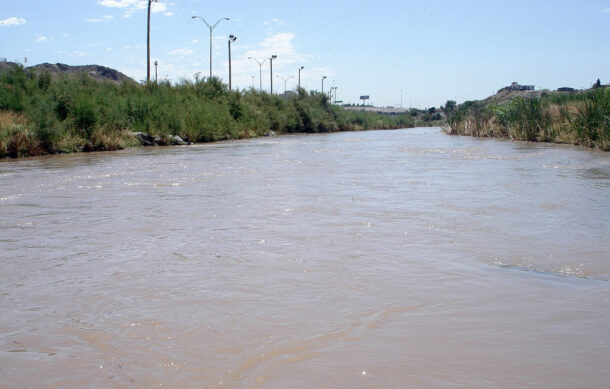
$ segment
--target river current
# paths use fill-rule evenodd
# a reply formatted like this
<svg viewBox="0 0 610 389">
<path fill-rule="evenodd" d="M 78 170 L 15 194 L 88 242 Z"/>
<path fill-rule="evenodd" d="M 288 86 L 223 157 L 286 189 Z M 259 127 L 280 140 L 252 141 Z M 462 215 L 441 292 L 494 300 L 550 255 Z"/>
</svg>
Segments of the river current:
<svg viewBox="0 0 610 389">
<path fill-rule="evenodd" d="M 434 128 L 275 137 L 180 147 L 140 148 L 108 153 L 86 153 L 0 162 L 0 387 L 80 388 L 84 387 L 287 388 L 400 388 L 404 387 L 533 388 L 607 388 L 610 375 L 610 153 L 565 146 L 446 136 Z"/>
</svg>

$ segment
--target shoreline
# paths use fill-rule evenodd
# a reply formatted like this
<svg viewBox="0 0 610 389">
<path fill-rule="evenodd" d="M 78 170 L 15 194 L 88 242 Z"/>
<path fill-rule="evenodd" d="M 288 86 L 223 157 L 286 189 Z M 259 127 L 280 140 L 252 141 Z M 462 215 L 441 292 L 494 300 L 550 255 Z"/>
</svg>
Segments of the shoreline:
<svg viewBox="0 0 610 389">
<path fill-rule="evenodd" d="M 213 144 L 226 143 L 238 141 L 244 141 L 254 139 L 282 137 L 290 136 L 309 135 L 317 135 L 350 132 L 379 131 L 388 131 L 417 128 L 438 128 L 442 131 L 442 127 L 438 125 L 432 125 L 430 126 L 418 126 L 402 127 L 380 128 L 374 128 L 354 130 L 314 132 L 272 133 L 251 137 L 225 139 L 203 142 L 188 142 L 172 143 L 156 142 L 152 144 L 141 142 L 137 144 L 131 144 L 125 147 L 113 149 L 101 150 L 94 149 L 90 150 L 81 149 L 77 151 L 49 153 L 25 156 L 13 157 L 8 156 L 0 157 L 0 163 L 7 162 L 49 157 L 60 156 L 90 154 L 124 151 L 135 149 L 177 147 L 199 146 L 209 144 Z M 137 140 L 138 135 L 131 133 L 130 136 Z M 148 134 L 142 134 L 147 137 L 153 137 Z"/>
</svg>

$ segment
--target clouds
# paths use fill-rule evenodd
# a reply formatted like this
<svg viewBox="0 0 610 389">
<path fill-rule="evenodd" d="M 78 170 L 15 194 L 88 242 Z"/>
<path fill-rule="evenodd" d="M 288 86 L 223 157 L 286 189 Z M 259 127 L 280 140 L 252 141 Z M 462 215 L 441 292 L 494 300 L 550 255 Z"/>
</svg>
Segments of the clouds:
<svg viewBox="0 0 610 389">
<path fill-rule="evenodd" d="M 298 66 L 306 63 L 312 56 L 299 52 L 295 45 L 295 34 L 291 32 L 281 32 L 268 37 L 253 46 L 249 47 L 242 51 L 240 45 L 235 45 L 235 56 L 232 64 L 233 72 L 233 81 L 236 86 L 252 86 L 252 76 L 255 76 L 255 85 L 257 89 L 261 82 L 264 89 L 269 87 L 269 62 L 267 59 L 273 55 L 277 55 L 277 58 L 273 62 L 274 75 L 281 75 L 286 76 L 293 75 L 294 78 L 288 82 L 288 88 L 294 87 L 297 82 L 295 70 Z M 249 57 L 266 62 L 262 69 L 262 82 L 259 81 L 259 65 L 253 60 L 248 60 Z M 219 70 L 225 72 L 229 64 L 223 61 L 222 66 Z M 311 76 L 314 74 L 311 70 L 307 73 Z M 302 78 L 302 84 L 306 80 Z M 281 81 L 277 80 L 273 84 Z"/>
<path fill-rule="evenodd" d="M 169 52 L 169 55 L 174 56 L 186 56 L 191 55 L 193 54 L 193 50 L 189 49 L 180 48 L 176 49 L 175 49 Z"/>
<path fill-rule="evenodd" d="M 279 26 L 283 26 L 285 23 L 285 22 L 281 20 L 276 18 L 273 18 L 269 21 L 267 21 L 263 22 L 263 25 L 267 25 L 274 24 Z"/>
<path fill-rule="evenodd" d="M 148 4 L 148 0 L 99 0 L 98 3 L 99 5 L 110 8 L 117 8 L 124 9 L 123 17 L 127 18 L 131 17 L 136 11 L 147 9 Z M 163 3 L 159 2 L 151 2 L 151 13 L 157 13 L 164 12 L 165 15 L 165 16 L 169 16 L 173 15 L 173 12 L 165 12 L 167 10 L 167 6 Z M 170 3 L 171 6 L 175 3 Z"/>
<path fill-rule="evenodd" d="M 247 52 L 247 56 L 258 57 L 268 57 L 272 55 L 276 55 L 281 58 L 281 62 L 286 64 L 299 63 L 305 61 L 309 56 L 302 54 L 297 51 L 293 44 L 295 34 L 288 32 L 283 33 L 279 33 L 267 38 L 262 42 L 260 43 L 259 48 L 253 49 Z"/>
<path fill-rule="evenodd" d="M 10 17 L 10 18 L 2 20 L 0 20 L 0 26 L 5 27 L 21 25 L 27 23 L 27 21 L 23 18 L 14 17 Z"/>
<path fill-rule="evenodd" d="M 113 19 L 113 16 L 111 15 L 107 15 L 101 18 L 96 18 L 86 19 L 87 22 L 92 23 L 98 23 L 105 22 L 109 21 Z"/>
<path fill-rule="evenodd" d="M 35 42 L 40 43 L 48 41 L 48 38 L 46 36 L 41 36 L 35 40 L 37 41 Z"/>
</svg>

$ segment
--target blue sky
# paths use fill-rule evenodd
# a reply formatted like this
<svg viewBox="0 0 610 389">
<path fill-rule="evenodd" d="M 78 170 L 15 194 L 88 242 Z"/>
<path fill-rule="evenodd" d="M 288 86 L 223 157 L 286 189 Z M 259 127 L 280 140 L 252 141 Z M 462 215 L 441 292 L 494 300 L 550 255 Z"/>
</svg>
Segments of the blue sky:
<svg viewBox="0 0 610 389">
<path fill-rule="evenodd" d="M 245 1 L 161 0 L 153 9 L 151 28 L 151 59 L 159 61 L 159 78 L 177 82 L 184 78 L 192 80 L 198 71 L 203 77 L 209 75 L 209 31 L 201 21 L 191 19 L 192 15 L 203 16 L 210 24 L 223 17 L 231 18 L 218 24 L 213 35 L 213 73 L 227 81 L 228 77 L 227 37 L 231 33 L 238 37 L 232 48 L 233 86 L 243 88 L 259 85 L 259 66 L 249 56 L 262 60 L 275 53 L 278 57 L 273 64 L 274 76 L 292 77 L 287 82 L 288 90 L 296 87 L 298 67 L 304 66 L 301 83 L 309 90 L 320 90 L 322 76 L 326 75 L 325 89 L 335 84 L 339 100 L 357 103 L 360 95 L 369 95 L 374 105 L 395 106 L 402 105 L 422 108 L 443 105 L 447 99 L 462 101 L 484 98 L 513 81 L 535 85 L 537 89 L 555 89 L 562 86 L 589 87 L 599 77 L 603 83 L 610 83 L 610 0 L 564 1 L 493 1 L 325 0 L 291 1 L 257 0 Z M 22 62 L 27 56 L 29 65 L 45 62 L 75 65 L 98 64 L 114 68 L 140 81 L 146 77 L 146 0 L 0 0 L 0 58 Z M 269 90 L 269 64 L 265 62 L 262 75 L 263 88 Z M 284 80 L 274 77 L 274 91 L 284 91 Z"/>
</svg>

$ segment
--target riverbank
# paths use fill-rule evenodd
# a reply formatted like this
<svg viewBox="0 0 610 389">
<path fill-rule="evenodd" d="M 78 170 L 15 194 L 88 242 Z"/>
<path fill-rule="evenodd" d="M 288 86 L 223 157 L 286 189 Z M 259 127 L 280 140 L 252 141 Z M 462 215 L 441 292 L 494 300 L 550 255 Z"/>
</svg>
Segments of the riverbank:
<svg viewBox="0 0 610 389">
<path fill-rule="evenodd" d="M 568 143 L 610 151 L 610 88 L 600 87 L 584 91 L 560 92 L 545 92 L 529 97 L 520 96 L 505 100 L 490 98 L 483 101 L 468 101 L 459 105 L 447 113 L 447 118 L 443 128 L 446 133 L 452 135 L 465 135 L 479 137 L 497 137 L 517 140 L 539 142 Z"/>
<path fill-rule="evenodd" d="M 85 74 L 73 75 L 52 75 L 48 72 L 38 72 L 15 66 L 0 73 L 0 158 L 13 158 L 60 153 L 113 150 L 149 144 L 133 133 L 143 133 L 157 140 L 155 144 L 164 145 L 175 144 L 175 139 L 190 143 L 258 137 L 273 134 L 327 132 L 414 127 L 417 121 L 408 115 L 390 116 L 366 112 L 350 112 L 332 104 L 324 94 L 307 92 L 303 89 L 288 96 L 273 95 L 251 89 L 232 91 L 217 78 L 195 82 L 183 81 L 176 86 L 166 82 L 143 85 L 132 82 L 116 82 L 95 79 Z"/>
</svg>

